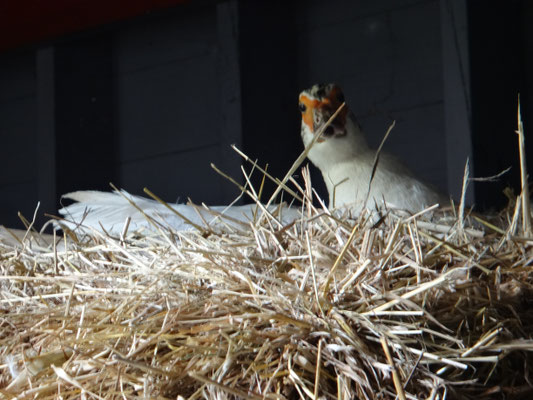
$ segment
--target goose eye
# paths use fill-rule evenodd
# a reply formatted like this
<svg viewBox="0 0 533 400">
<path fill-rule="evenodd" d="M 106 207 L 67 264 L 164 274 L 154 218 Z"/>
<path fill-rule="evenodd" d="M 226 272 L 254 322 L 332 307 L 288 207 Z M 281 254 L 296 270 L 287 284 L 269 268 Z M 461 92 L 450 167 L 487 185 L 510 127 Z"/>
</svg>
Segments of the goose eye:
<svg viewBox="0 0 533 400">
<path fill-rule="evenodd" d="M 298 105 L 300 112 L 304 113 L 305 112 L 307 107 L 306 106 L 305 104 L 301 103 L 299 103 L 299 107 Z"/>
</svg>

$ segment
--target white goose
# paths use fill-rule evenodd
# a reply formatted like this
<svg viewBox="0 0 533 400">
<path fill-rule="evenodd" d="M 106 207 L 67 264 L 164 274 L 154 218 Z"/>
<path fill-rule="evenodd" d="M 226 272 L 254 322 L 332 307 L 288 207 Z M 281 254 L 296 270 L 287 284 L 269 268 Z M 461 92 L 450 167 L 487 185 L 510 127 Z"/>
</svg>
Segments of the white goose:
<svg viewBox="0 0 533 400">
<path fill-rule="evenodd" d="M 376 151 L 370 149 L 353 115 L 344 107 L 311 148 L 307 156 L 321 171 L 329 191 L 329 208 L 353 207 L 358 212 L 364 206 L 372 209 L 375 205 L 415 212 L 444 200 L 437 192 L 413 176 L 406 167 L 388 154 L 381 154 L 373 180 L 369 186 Z M 134 230 L 154 226 L 146 219 L 146 215 L 178 230 L 187 230 L 208 224 L 217 228 L 236 228 L 248 224 L 255 219 L 258 211 L 257 205 L 211 207 L 209 211 L 203 208 L 182 204 L 172 204 L 173 211 L 157 201 L 121 192 L 78 191 L 62 196 L 77 202 L 58 210 L 65 219 L 65 224 L 71 228 L 95 229 L 99 230 L 103 227 L 107 232 L 118 234 L 123 228 L 127 217 L 131 219 L 129 229 Z M 333 84 L 318 84 L 300 93 L 299 105 L 302 116 L 301 134 L 305 146 L 309 145 L 318 129 L 327 122 L 344 100 L 341 89 Z M 294 208 L 282 207 L 280 222 L 287 223 L 299 217 L 299 211 Z M 277 212 L 277 206 L 270 206 L 269 212 Z"/>
</svg>

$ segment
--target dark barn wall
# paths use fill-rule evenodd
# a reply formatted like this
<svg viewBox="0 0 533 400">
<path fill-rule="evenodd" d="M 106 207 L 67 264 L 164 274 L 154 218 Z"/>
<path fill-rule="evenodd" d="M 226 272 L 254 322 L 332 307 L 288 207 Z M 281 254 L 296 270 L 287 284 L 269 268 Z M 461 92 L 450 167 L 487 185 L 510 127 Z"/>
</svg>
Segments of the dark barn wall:
<svg viewBox="0 0 533 400">
<path fill-rule="evenodd" d="M 220 165 L 220 150 L 219 130 L 221 113 L 218 106 L 217 91 L 218 86 L 216 57 L 217 41 L 216 7 L 206 7 L 143 23 L 118 31 L 114 39 L 114 52 L 118 146 L 119 150 L 118 159 L 120 185 L 133 192 L 140 193 L 145 186 L 171 201 L 186 201 L 189 195 L 194 201 L 219 202 L 226 200 L 220 195 L 223 185 L 222 180 L 213 180 L 209 162 Z"/>
<path fill-rule="evenodd" d="M 464 174 L 466 165 L 465 160 L 469 160 L 470 172 L 475 174 L 475 165 L 472 165 L 473 151 L 471 136 L 471 97 L 469 43 L 467 5 L 464 0 L 441 0 L 440 4 L 442 45 L 443 91 L 444 105 L 444 122 L 447 166 L 448 192 L 454 200 L 460 199 L 462 195 Z M 467 204 L 474 204 L 474 184 L 466 186 L 465 199 Z"/>
<path fill-rule="evenodd" d="M 343 86 L 350 107 L 359 119 L 372 145 L 377 145 L 394 119 L 398 122 L 385 147 L 403 159 L 418 175 L 458 198 L 465 159 L 470 156 L 473 175 L 494 174 L 480 155 L 483 105 L 489 95 L 490 73 L 500 67 L 500 78 L 512 79 L 512 60 L 489 68 L 483 63 L 491 47 L 479 47 L 484 34 L 470 31 L 475 21 L 483 21 L 482 7 L 468 7 L 464 0 L 372 0 L 224 1 L 192 2 L 131 19 L 67 35 L 0 54 L 0 96 L 1 172 L 0 224 L 18 226 L 17 210 L 30 219 L 39 200 L 42 212 L 56 213 L 61 193 L 82 189 L 108 190 L 108 181 L 140 195 L 144 186 L 169 201 L 229 203 L 239 191 L 210 168 L 212 162 L 242 183 L 240 157 L 229 148 L 233 143 L 281 178 L 301 151 L 297 97 L 299 91 L 316 82 L 335 81 Z M 526 39 L 532 36 L 525 15 L 518 33 L 504 33 L 510 37 L 522 34 L 523 44 L 517 45 L 523 59 L 531 61 Z M 495 191 L 480 192 L 476 183 L 476 194 L 492 201 Z M 506 129 L 512 131 L 508 115 L 514 109 L 506 101 Z M 498 98 L 493 98 L 492 118 L 498 117 Z M 517 0 L 514 4 L 531 14 L 531 7 Z M 313 183 L 320 188 L 321 177 L 315 171 Z M 504 137 L 502 130 L 491 132 L 491 138 Z M 498 1 L 488 3 L 496 17 Z M 254 173 L 253 182 L 258 185 L 261 177 Z M 523 67 L 520 81 L 527 82 Z M 525 85 L 524 98 L 532 93 Z M 272 185 L 266 187 L 265 198 L 272 189 Z M 472 142 L 471 127 L 477 132 Z M 530 101 L 523 106 L 530 111 Z"/>
<path fill-rule="evenodd" d="M 228 203 L 237 196 L 238 190 L 210 168 L 210 162 L 232 176 L 240 176 L 240 159 L 228 146 L 234 143 L 241 146 L 241 115 L 236 2 L 222 3 L 211 2 L 201 6 L 181 6 L 153 15 L 91 31 L 74 34 L 23 50 L 4 52 L 0 69 L 0 130 L 6 144 L 1 147 L 2 163 L 0 186 L 5 194 L 0 201 L 0 224 L 21 227 L 17 210 L 31 220 L 37 201 L 41 202 L 39 223 L 48 219 L 42 213 L 57 214 L 61 194 L 84 189 L 110 190 L 109 181 L 139 195 L 145 186 L 169 201 L 186 201 L 190 197 L 194 202 Z"/>
<path fill-rule="evenodd" d="M 243 148 L 250 158 L 257 159 L 262 166 L 268 165 L 268 172 L 275 177 L 283 178 L 301 151 L 300 128 L 297 105 L 300 89 L 297 78 L 299 72 L 298 55 L 298 33 L 297 29 L 298 11 L 298 2 L 275 1 L 259 2 L 240 2 L 239 11 L 240 64 L 241 68 Z M 268 200 L 267 196 L 274 190 L 274 184 L 267 180 L 264 185 L 264 201 Z M 252 184 L 257 188 L 261 185 L 262 176 L 256 172 L 252 177 Z M 249 163 L 245 169 L 250 170 Z"/>
<path fill-rule="evenodd" d="M 37 133 L 37 100 L 34 56 L 32 52 L 26 51 L 14 51 L 0 55 L 0 137 L 2 141 L 0 148 L 0 217 L 0 223 L 9 226 L 17 226 L 21 224 L 16 212 L 21 211 L 28 219 L 32 217 L 38 200 L 39 164 L 39 156 L 36 144 L 38 138 Z"/>
<path fill-rule="evenodd" d="M 41 101 L 48 101 L 54 105 L 54 131 L 56 147 L 55 184 L 57 193 L 65 193 L 76 190 L 94 189 L 108 190 L 108 182 L 114 181 L 117 175 L 115 166 L 116 148 L 114 127 L 113 74 L 113 66 L 111 60 L 113 49 L 108 35 L 100 35 L 55 46 L 53 50 L 44 50 L 53 52 L 50 62 L 54 72 L 52 77 L 41 77 L 41 81 L 50 79 L 54 87 L 48 92 L 41 90 L 41 95 L 48 97 Z M 38 72 L 47 67 L 42 60 L 38 65 Z"/>
<path fill-rule="evenodd" d="M 485 208 L 494 207 L 502 207 L 508 202 L 502 191 L 507 187 L 514 187 L 514 194 L 519 194 L 520 188 L 518 141 L 515 132 L 517 128 L 517 114 L 518 96 L 520 92 L 528 153 L 532 155 L 533 143 L 528 134 L 531 130 L 531 95 L 533 91 L 531 85 L 531 72 L 531 59 L 527 58 L 531 51 L 531 40 L 532 36 L 531 21 L 533 4 L 529 1 L 511 0 L 505 3 L 493 0 L 484 1 L 470 0 L 468 10 L 469 16 L 470 54 L 473 73 L 471 77 L 472 93 L 472 142 L 475 149 L 474 160 L 477 176 L 491 176 L 511 167 L 511 171 L 496 182 L 480 182 L 475 188 L 477 203 Z M 533 162 L 531 155 L 529 159 L 529 170 Z"/>
</svg>

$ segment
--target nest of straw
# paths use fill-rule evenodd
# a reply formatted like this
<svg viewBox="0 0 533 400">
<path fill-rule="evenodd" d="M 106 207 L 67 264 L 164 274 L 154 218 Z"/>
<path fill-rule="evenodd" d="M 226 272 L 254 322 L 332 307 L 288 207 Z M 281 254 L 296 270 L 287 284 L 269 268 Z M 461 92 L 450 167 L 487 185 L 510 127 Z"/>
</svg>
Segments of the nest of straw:
<svg viewBox="0 0 533 400">
<path fill-rule="evenodd" d="M 156 235 L 133 233 L 116 238 L 96 231 L 84 236 L 67 235 L 51 238 L 29 231 L 12 244 L 0 243 L 0 398 L 57 398 L 262 399 L 360 399 L 529 398 L 533 393 L 529 375 L 533 346 L 531 239 L 521 232 L 520 201 L 515 210 L 490 221 L 456 212 L 453 208 L 410 216 L 387 212 L 381 219 L 334 214 L 306 203 L 300 220 L 282 227 L 276 215 L 268 215 L 245 228 L 184 233 L 162 228 Z"/>
</svg>

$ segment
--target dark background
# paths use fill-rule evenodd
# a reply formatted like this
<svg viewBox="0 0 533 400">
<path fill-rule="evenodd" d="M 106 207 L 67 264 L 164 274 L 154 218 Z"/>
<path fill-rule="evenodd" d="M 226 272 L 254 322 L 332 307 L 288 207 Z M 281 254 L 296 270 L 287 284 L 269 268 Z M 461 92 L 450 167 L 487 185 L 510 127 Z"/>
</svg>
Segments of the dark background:
<svg viewBox="0 0 533 400">
<path fill-rule="evenodd" d="M 349 107 L 356 113 L 372 145 L 377 145 L 393 120 L 398 122 L 385 147 L 403 159 L 417 174 L 458 199 L 466 158 L 473 176 L 491 176 L 512 165 L 513 169 L 497 183 L 471 183 L 467 199 L 481 209 L 505 205 L 502 189 L 509 184 L 519 193 L 519 177 L 516 129 L 517 95 L 521 95 L 528 150 L 532 141 L 527 136 L 533 115 L 533 85 L 531 71 L 533 66 L 533 2 L 513 0 L 468 0 L 193 1 L 163 0 L 119 2 L 61 0 L 52 2 L 33 1 L 5 2 L 0 7 L 0 224 L 21 228 L 17 210 L 30 219 L 40 200 L 39 221 L 44 221 L 43 212 L 56 214 L 61 194 L 80 189 L 109 190 L 108 181 L 139 195 L 145 186 L 168 201 L 192 201 L 217 204 L 229 203 L 239 192 L 211 169 L 210 162 L 242 182 L 241 158 L 228 147 L 233 143 L 281 178 L 301 152 L 297 98 L 299 91 L 317 82 L 338 82 L 344 89 Z M 312 178 L 320 193 L 325 193 L 316 170 Z"/>
</svg>

